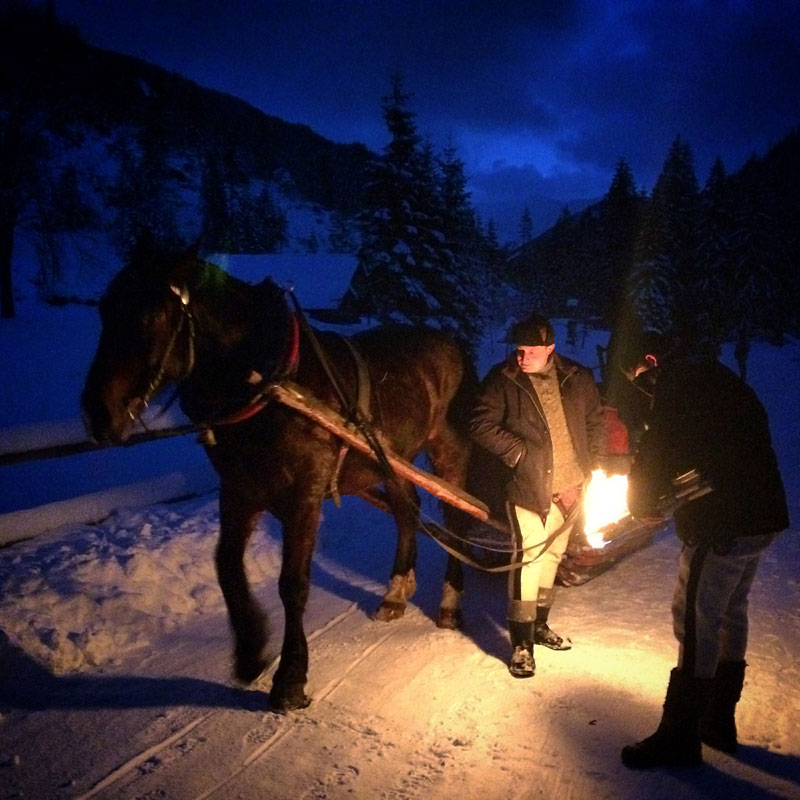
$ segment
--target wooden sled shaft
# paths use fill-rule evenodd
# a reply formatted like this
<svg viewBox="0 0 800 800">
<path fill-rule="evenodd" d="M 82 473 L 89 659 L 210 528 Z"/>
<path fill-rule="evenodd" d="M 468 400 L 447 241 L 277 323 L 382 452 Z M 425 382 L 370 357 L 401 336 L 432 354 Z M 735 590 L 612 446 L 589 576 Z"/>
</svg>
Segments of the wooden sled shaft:
<svg viewBox="0 0 800 800">
<path fill-rule="evenodd" d="M 379 457 L 355 425 L 347 420 L 298 386 L 290 382 L 283 382 L 270 387 L 269 393 L 272 398 L 304 415 L 375 461 L 379 461 Z M 489 509 L 482 501 L 448 482 L 419 468 L 392 452 L 379 432 L 375 433 L 392 468 L 398 476 L 412 482 L 448 504 L 501 530 L 508 530 L 505 526 L 490 517 Z"/>
</svg>

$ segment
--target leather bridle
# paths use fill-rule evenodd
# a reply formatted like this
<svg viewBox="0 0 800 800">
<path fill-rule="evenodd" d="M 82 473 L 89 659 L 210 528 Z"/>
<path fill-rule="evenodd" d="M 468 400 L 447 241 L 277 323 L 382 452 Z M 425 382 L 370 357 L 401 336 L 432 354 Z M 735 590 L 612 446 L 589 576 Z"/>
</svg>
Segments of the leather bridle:
<svg viewBox="0 0 800 800">
<path fill-rule="evenodd" d="M 187 344 L 188 354 L 187 363 L 182 376 L 176 380 L 180 383 L 187 378 L 194 368 L 196 348 L 196 327 L 194 317 L 189 307 L 189 293 L 186 287 L 180 288 L 171 284 L 170 289 L 178 298 L 180 302 L 180 316 L 177 325 L 173 331 L 163 353 L 159 363 L 143 394 L 130 400 L 127 407 L 127 413 L 130 419 L 134 420 L 138 419 L 141 425 L 146 428 L 141 415 L 149 406 L 150 401 L 159 389 L 165 373 L 168 361 L 182 332 L 186 329 L 188 336 Z M 177 392 L 165 406 L 162 413 L 174 402 Z"/>
</svg>

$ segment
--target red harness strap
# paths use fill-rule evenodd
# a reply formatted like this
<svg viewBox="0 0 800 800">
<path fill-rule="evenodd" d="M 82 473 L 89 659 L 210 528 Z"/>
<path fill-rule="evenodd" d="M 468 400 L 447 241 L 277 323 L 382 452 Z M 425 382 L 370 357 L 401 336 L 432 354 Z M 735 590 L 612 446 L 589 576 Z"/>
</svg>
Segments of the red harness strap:
<svg viewBox="0 0 800 800">
<path fill-rule="evenodd" d="M 288 343 L 280 363 L 270 380 L 273 380 L 293 374 L 297 367 L 299 359 L 299 324 L 295 313 L 290 313 L 289 322 L 290 329 Z M 248 404 L 238 411 L 214 423 L 213 427 L 240 423 L 256 415 L 266 406 L 269 401 L 261 388 Z"/>
</svg>

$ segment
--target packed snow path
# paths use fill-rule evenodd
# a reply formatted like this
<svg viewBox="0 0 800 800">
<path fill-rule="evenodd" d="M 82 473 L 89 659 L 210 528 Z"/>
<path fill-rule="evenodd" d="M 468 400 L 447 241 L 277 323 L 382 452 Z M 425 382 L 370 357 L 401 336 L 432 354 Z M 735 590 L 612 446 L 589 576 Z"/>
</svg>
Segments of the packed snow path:
<svg viewBox="0 0 800 800">
<path fill-rule="evenodd" d="M 675 655 L 668 610 L 679 544 L 670 533 L 585 586 L 560 590 L 552 626 L 572 637 L 575 649 L 561 654 L 537 647 L 537 676 L 521 682 L 508 675 L 504 576 L 467 573 L 466 624 L 463 632 L 441 631 L 434 626 L 445 556 L 430 540 L 421 540 L 419 589 L 405 618 L 389 625 L 372 621 L 388 572 L 393 535 L 389 518 L 355 499 L 325 511 L 307 621 L 311 659 L 308 690 L 314 701 L 308 709 L 281 716 L 270 712 L 267 695 L 274 663 L 251 691 L 228 682 L 230 639 L 221 605 L 214 601 L 210 557 L 215 521 L 213 498 L 202 499 L 118 514 L 99 527 L 114 533 L 88 549 L 84 528 L 14 548 L 17 572 L 28 558 L 58 551 L 66 564 L 80 552 L 96 580 L 93 617 L 76 615 L 77 597 L 66 587 L 68 570 L 40 576 L 39 599 L 49 603 L 48 619 L 29 611 L 28 627 L 51 625 L 50 652 L 56 675 L 42 667 L 40 654 L 3 646 L 0 738 L 0 796 L 38 798 L 125 798 L 129 800 L 386 798 L 390 800 L 528 798 L 743 798 L 800 798 L 800 592 L 796 566 L 800 561 L 800 535 L 785 533 L 768 554 L 752 594 L 750 667 L 738 718 L 743 749 L 736 759 L 706 749 L 706 767 L 686 772 L 631 773 L 618 762 L 620 746 L 650 733 L 658 721 L 666 680 Z M 252 567 L 261 580 L 257 590 L 272 619 L 274 654 L 280 644 L 282 620 L 276 585 L 278 537 L 268 524 L 260 532 Z M 161 571 L 183 575 L 203 603 L 157 613 L 155 598 L 148 598 L 149 616 L 124 613 L 123 604 L 138 605 L 137 580 L 169 588 Z M 171 547 L 147 547 L 120 534 L 137 526 L 152 538 L 172 532 Z M 108 567 L 114 562 L 139 562 L 128 578 Z M 79 668 L 59 674 L 58 659 L 62 649 Z M 90 647 L 92 626 L 107 650 Z M 92 655 L 80 662 L 68 641 Z M 71 618 L 87 629 L 70 631 Z"/>
</svg>

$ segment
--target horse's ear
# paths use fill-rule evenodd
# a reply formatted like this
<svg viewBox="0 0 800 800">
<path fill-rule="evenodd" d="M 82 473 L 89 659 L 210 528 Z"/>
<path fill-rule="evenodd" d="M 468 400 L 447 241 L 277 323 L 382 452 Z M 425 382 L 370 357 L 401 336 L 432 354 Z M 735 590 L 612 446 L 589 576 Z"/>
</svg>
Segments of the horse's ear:
<svg viewBox="0 0 800 800">
<path fill-rule="evenodd" d="M 180 288 L 187 287 L 194 283 L 193 276 L 201 269 L 202 263 L 199 254 L 202 241 L 202 237 L 199 237 L 180 254 L 170 272 L 169 279 L 170 284 Z"/>
<path fill-rule="evenodd" d="M 199 260 L 199 256 L 204 239 L 203 234 L 200 234 L 185 250 L 184 257 L 195 261 Z"/>
<path fill-rule="evenodd" d="M 139 263 L 146 262 L 147 257 L 156 251 L 157 246 L 155 238 L 152 233 L 147 227 L 138 232 L 134 241 L 130 249 L 129 256 L 131 262 Z"/>
</svg>

